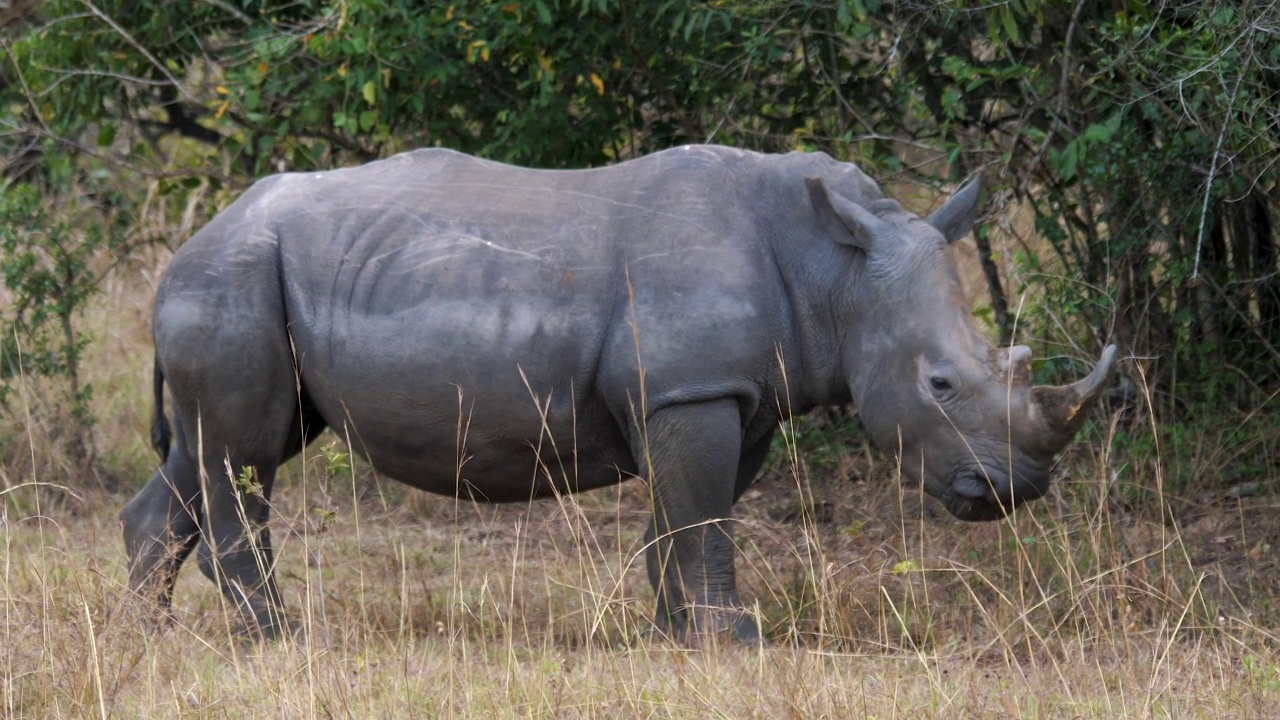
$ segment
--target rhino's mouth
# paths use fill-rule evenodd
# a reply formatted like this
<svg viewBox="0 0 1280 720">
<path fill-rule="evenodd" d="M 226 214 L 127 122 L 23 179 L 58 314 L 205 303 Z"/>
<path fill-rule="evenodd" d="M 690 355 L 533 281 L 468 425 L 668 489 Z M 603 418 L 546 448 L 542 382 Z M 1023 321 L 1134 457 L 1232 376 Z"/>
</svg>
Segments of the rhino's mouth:
<svg viewBox="0 0 1280 720">
<path fill-rule="evenodd" d="M 1006 516 L 1008 511 L 999 502 L 977 501 L 953 495 L 941 499 L 949 512 L 959 520 L 971 522 L 986 522 L 1000 519 Z"/>
<path fill-rule="evenodd" d="M 1002 518 L 1022 503 L 1039 498 L 1043 493 L 1044 483 L 1034 481 L 1022 476 L 1012 483 L 1007 477 L 998 477 L 979 468 L 960 469 L 953 474 L 938 497 L 952 515 L 961 520 L 970 521 L 990 521 Z"/>
</svg>

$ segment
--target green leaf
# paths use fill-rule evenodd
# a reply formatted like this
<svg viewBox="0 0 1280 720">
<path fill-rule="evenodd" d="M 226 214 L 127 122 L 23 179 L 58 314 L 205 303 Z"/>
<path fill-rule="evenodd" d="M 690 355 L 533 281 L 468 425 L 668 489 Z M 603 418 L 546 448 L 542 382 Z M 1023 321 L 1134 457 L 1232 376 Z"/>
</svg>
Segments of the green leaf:
<svg viewBox="0 0 1280 720">
<path fill-rule="evenodd" d="M 1123 117 L 1123 110 L 1118 110 L 1107 120 L 1106 125 L 1109 131 L 1109 136 L 1113 136 L 1119 130 Z"/>
<path fill-rule="evenodd" d="M 116 127 L 114 123 L 104 122 L 99 129 L 96 142 L 99 147 L 107 147 L 113 143 L 116 133 Z"/>
<path fill-rule="evenodd" d="M 1099 144 L 1108 142 L 1113 138 L 1121 123 L 1122 115 L 1119 110 L 1103 123 L 1096 123 L 1089 125 L 1081 135 L 1081 139 L 1086 140 L 1092 144 Z"/>
<path fill-rule="evenodd" d="M 1078 141 L 1074 140 L 1067 144 L 1060 156 L 1059 173 L 1064 182 L 1069 182 L 1075 178 L 1077 168 L 1079 152 L 1079 146 Z"/>
<path fill-rule="evenodd" d="M 370 80 L 365 82 L 362 88 L 362 95 L 367 104 L 371 106 L 376 105 L 377 96 L 376 91 L 376 85 L 374 81 Z"/>
<path fill-rule="evenodd" d="M 841 28 L 845 28 L 851 25 L 853 21 L 853 17 L 848 0 L 838 0 L 836 5 L 837 11 L 837 26 Z"/>
<path fill-rule="evenodd" d="M 1006 35 L 1010 41 L 1018 43 L 1020 38 L 1018 25 L 1011 9 L 1005 7 L 1001 13 L 1001 17 Z"/>
<path fill-rule="evenodd" d="M 920 566 L 912 560 L 904 560 L 894 565 L 892 572 L 896 575 L 905 575 L 911 572 L 920 570 Z"/>
</svg>

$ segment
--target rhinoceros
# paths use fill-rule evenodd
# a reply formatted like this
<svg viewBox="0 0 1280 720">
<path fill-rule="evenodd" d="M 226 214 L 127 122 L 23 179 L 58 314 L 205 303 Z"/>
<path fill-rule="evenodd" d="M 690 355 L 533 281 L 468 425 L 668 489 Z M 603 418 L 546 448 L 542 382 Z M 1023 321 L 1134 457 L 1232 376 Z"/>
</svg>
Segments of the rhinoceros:
<svg viewBox="0 0 1280 720">
<path fill-rule="evenodd" d="M 132 590 L 166 610 L 182 560 L 198 546 L 199 566 L 235 606 L 247 631 L 270 637 L 286 627 L 267 525 L 276 469 L 327 428 L 335 428 L 380 473 L 426 491 L 490 502 L 523 502 L 642 478 L 651 485 L 653 517 L 646 534 L 647 570 L 657 598 L 656 625 L 682 638 L 725 632 L 748 642 L 760 633 L 737 590 L 730 520 L 733 506 L 760 472 L 781 419 L 819 407 L 854 402 L 871 441 L 899 459 L 902 472 L 963 520 L 991 520 L 1046 492 L 1055 455 L 1067 446 L 1103 385 L 1116 350 L 1106 347 L 1091 375 L 1068 387 L 1032 386 L 1027 347 L 995 348 L 980 333 L 968 310 L 948 245 L 971 231 L 981 187 L 974 180 L 924 220 L 906 211 L 856 166 L 819 153 L 762 154 L 715 146 L 687 146 L 596 169 L 563 171 L 518 168 L 441 149 L 418 150 L 350 169 L 275 175 L 258 182 L 177 250 L 159 285 L 153 314 L 155 414 L 152 435 L 164 465 L 121 511 Z M 170 430 L 161 399 L 168 383 L 173 419 Z"/>
</svg>

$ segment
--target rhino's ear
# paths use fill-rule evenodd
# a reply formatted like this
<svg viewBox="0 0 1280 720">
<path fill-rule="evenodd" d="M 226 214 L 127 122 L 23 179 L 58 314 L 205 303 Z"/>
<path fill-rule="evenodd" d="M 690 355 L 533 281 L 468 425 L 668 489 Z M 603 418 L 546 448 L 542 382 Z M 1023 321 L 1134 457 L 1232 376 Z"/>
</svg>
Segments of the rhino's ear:
<svg viewBox="0 0 1280 720">
<path fill-rule="evenodd" d="M 947 242 L 951 243 L 968 235 L 975 222 L 978 202 L 982 187 L 982 176 L 980 172 L 977 177 L 954 195 L 940 208 L 928 217 L 928 222 L 941 232 Z"/>
<path fill-rule="evenodd" d="M 872 213 L 854 202 L 836 193 L 831 193 L 820 178 L 807 178 L 805 182 L 813 208 L 820 222 L 826 229 L 829 237 L 842 244 L 868 250 L 875 244 L 876 238 L 887 235 L 891 230 L 887 224 Z"/>
</svg>

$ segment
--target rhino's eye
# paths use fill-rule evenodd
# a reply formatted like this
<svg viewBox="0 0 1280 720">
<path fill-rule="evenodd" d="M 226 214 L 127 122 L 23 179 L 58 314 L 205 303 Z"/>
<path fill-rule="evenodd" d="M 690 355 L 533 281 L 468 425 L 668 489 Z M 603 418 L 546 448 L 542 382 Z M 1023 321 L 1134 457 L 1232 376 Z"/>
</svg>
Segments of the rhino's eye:
<svg viewBox="0 0 1280 720">
<path fill-rule="evenodd" d="M 917 388 L 919 393 L 935 402 L 947 402 L 953 399 L 964 385 L 964 379 L 958 369 L 948 362 L 937 362 L 921 368 Z"/>
<path fill-rule="evenodd" d="M 939 376 L 934 376 L 930 378 L 930 385 L 933 391 L 940 393 L 945 393 L 951 391 L 953 388 L 952 384 L 947 378 Z"/>
</svg>

